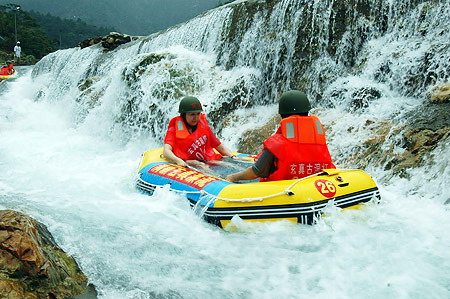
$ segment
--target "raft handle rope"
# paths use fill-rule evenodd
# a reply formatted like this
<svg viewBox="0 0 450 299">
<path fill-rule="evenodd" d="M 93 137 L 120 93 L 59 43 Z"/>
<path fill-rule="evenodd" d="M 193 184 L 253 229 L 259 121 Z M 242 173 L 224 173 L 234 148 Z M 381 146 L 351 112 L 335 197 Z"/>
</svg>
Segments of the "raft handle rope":
<svg viewBox="0 0 450 299">
<path fill-rule="evenodd" d="M 169 190 L 179 193 L 190 194 L 200 194 L 201 197 L 210 198 L 215 199 L 209 201 L 207 207 L 214 201 L 218 200 L 218 199 L 229 202 L 245 202 L 262 201 L 265 199 L 274 197 L 285 194 L 289 196 L 295 195 L 295 193 L 290 189 L 299 182 L 306 179 L 318 174 L 314 174 L 309 176 L 298 179 L 295 181 L 287 188 L 284 191 L 273 194 L 260 197 L 249 198 L 233 199 L 220 197 L 212 194 L 204 190 L 194 191 L 187 191 L 179 190 L 172 188 L 170 183 L 162 186 L 149 183 L 145 181 L 145 184 L 150 185 L 156 188 L 162 188 L 167 185 L 170 185 Z"/>
</svg>

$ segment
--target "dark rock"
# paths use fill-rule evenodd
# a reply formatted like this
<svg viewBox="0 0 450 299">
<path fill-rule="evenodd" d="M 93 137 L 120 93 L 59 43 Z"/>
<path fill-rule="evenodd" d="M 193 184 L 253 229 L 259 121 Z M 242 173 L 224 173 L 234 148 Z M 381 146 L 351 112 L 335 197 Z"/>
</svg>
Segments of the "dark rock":
<svg viewBox="0 0 450 299">
<path fill-rule="evenodd" d="M 402 124 L 389 123 L 389 122 L 368 123 L 369 128 L 372 132 L 371 138 L 366 141 L 356 155 L 347 159 L 354 164 L 356 160 L 357 166 L 363 168 L 369 164 L 384 166 L 385 170 L 391 170 L 393 175 L 399 175 L 402 177 L 409 177 L 408 169 L 414 168 L 426 165 L 429 161 L 429 154 L 440 144 L 450 137 L 450 118 L 448 118 L 450 111 L 450 103 L 446 103 L 438 105 L 427 103 L 405 116 L 406 122 Z M 397 151 L 400 147 L 404 151 Z"/>
<path fill-rule="evenodd" d="M 367 87 L 369 88 L 361 88 L 357 90 L 354 91 L 351 96 L 352 100 L 350 105 L 350 109 L 354 111 L 369 107 L 369 103 L 381 97 L 381 93 L 378 89 Z"/>
<path fill-rule="evenodd" d="M 238 143 L 238 152 L 253 154 L 258 154 L 262 149 L 262 143 L 268 138 L 275 133 L 281 119 L 278 114 L 275 116 L 265 124 L 262 127 L 247 131 L 243 134 Z"/>
<path fill-rule="evenodd" d="M 0 215 L 0 298 L 8 299 L 27 298 L 65 298 L 83 294 L 89 294 L 90 298 L 96 298 L 96 292 L 92 285 L 88 285 L 87 277 L 82 273 L 75 260 L 60 249 L 45 226 L 33 219 L 21 213 L 10 210 L 1 210 Z"/>
<path fill-rule="evenodd" d="M 115 32 L 111 32 L 109 35 L 101 37 L 97 37 L 84 40 L 78 45 L 82 48 L 83 48 L 91 46 L 95 44 L 101 43 L 101 44 L 104 49 L 104 51 L 109 51 L 113 50 L 119 46 L 120 45 L 130 42 L 133 39 L 128 35 L 127 35 Z"/>
<path fill-rule="evenodd" d="M 91 87 L 94 83 L 100 80 L 100 78 L 88 78 L 83 82 L 78 85 L 78 89 L 81 91 L 84 91 Z"/>
<path fill-rule="evenodd" d="M 159 54 L 154 53 L 150 53 L 144 57 L 141 62 L 132 68 L 128 68 L 124 69 L 122 75 L 125 82 L 130 86 L 134 84 L 138 78 L 140 76 L 147 70 L 150 65 L 156 64 L 160 62 L 165 59 L 170 60 L 177 58 L 172 54 L 167 53 Z M 170 68 L 169 64 L 166 68 Z"/>
<path fill-rule="evenodd" d="M 230 112 L 242 107 L 248 108 L 252 107 L 256 103 L 252 100 L 254 99 L 255 89 L 251 84 L 247 84 L 245 78 L 241 78 L 232 88 L 222 90 L 219 94 L 218 97 L 219 102 L 222 102 L 222 105 L 213 110 L 208 113 L 208 117 L 211 122 L 215 124 L 215 132 L 220 133 L 224 126 L 222 120 L 228 116 Z M 222 99 L 227 99 L 223 102 Z"/>
<path fill-rule="evenodd" d="M 450 104 L 449 102 L 436 105 L 431 103 L 427 103 L 420 107 L 416 110 L 407 114 L 405 117 L 408 121 L 410 125 L 413 129 L 422 130 L 428 130 L 435 131 L 446 128 L 450 128 Z"/>
</svg>

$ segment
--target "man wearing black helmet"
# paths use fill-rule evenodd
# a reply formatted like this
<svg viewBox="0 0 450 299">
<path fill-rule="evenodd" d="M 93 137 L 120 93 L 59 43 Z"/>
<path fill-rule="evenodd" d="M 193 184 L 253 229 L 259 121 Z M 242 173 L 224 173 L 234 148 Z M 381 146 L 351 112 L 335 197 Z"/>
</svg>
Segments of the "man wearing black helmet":
<svg viewBox="0 0 450 299">
<path fill-rule="evenodd" d="M 315 116 L 309 116 L 310 104 L 306 94 L 296 90 L 292 90 L 282 94 L 279 104 L 279 113 L 282 118 L 280 125 L 276 133 L 269 138 L 263 143 L 264 147 L 262 152 L 254 165 L 240 172 L 228 175 L 226 179 L 232 182 L 240 180 L 251 180 L 259 177 L 261 181 L 272 181 L 294 179 L 302 178 L 313 174 L 327 168 L 335 168 L 330 155 L 326 142 L 324 129 L 319 119 Z"/>
<path fill-rule="evenodd" d="M 172 118 L 169 124 L 164 141 L 164 156 L 168 159 L 180 166 L 199 166 L 200 161 L 218 160 L 225 156 L 234 157 L 233 153 L 226 146 L 222 144 L 212 131 L 208 124 L 206 117 L 202 112 L 203 110 L 201 103 L 196 97 L 190 96 L 186 96 L 180 101 L 179 108 L 180 116 Z M 214 149 L 218 150 L 215 153 Z"/>
</svg>

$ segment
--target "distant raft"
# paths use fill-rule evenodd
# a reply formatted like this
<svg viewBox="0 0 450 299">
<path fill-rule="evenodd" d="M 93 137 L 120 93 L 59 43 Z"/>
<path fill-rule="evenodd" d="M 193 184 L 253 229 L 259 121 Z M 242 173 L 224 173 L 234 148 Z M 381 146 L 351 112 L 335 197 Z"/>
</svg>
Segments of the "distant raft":
<svg viewBox="0 0 450 299">
<path fill-rule="evenodd" d="M 14 70 L 14 73 L 8 75 L 0 73 L 0 81 L 3 80 L 12 79 L 16 77 L 17 76 L 17 72 L 18 71 Z"/>
<path fill-rule="evenodd" d="M 331 202 L 337 207 L 344 209 L 357 209 L 363 204 L 372 200 L 379 201 L 380 195 L 378 188 L 371 176 L 360 170 L 325 169 L 316 174 L 300 179 L 265 182 L 241 183 L 231 183 L 221 178 L 205 174 L 201 172 L 176 165 L 171 163 L 163 157 L 163 148 L 148 150 L 143 155 L 139 169 L 136 183 L 138 189 L 152 194 L 155 188 L 169 185 L 170 190 L 185 194 L 191 205 L 208 222 L 226 228 L 233 217 L 238 216 L 245 221 L 268 221 L 287 220 L 304 224 L 314 224 L 322 214 L 325 207 Z M 238 154 L 239 157 L 247 157 L 251 155 Z"/>
</svg>

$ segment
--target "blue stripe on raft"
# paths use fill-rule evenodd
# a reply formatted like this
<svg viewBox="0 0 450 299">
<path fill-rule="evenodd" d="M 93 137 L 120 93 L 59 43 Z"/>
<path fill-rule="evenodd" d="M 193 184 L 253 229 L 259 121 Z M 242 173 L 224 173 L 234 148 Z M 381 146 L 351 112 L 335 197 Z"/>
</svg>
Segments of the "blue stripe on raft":
<svg viewBox="0 0 450 299">
<path fill-rule="evenodd" d="M 209 194 L 215 196 L 216 198 L 221 191 L 227 186 L 232 184 L 234 184 L 227 181 L 218 180 L 220 181 L 215 181 L 210 183 L 203 188 L 203 190 Z M 200 205 L 204 206 L 208 205 L 208 207 L 214 207 L 214 201 L 211 201 L 211 197 L 207 196 L 203 196 L 200 200 Z"/>
<path fill-rule="evenodd" d="M 144 181 L 153 185 L 160 186 L 164 186 L 168 184 L 170 185 L 171 189 L 178 190 L 176 191 L 180 191 L 197 192 L 195 193 L 186 195 L 190 198 L 197 200 L 200 196 L 199 190 L 195 188 L 185 184 L 175 181 L 174 180 L 157 175 L 150 173 L 148 173 L 148 169 L 149 169 L 154 166 L 152 166 L 148 168 L 146 172 L 143 172 L 140 178 Z"/>
<path fill-rule="evenodd" d="M 187 193 L 186 197 L 196 202 L 200 199 L 200 204 L 203 206 L 207 205 L 212 199 L 208 196 L 200 196 L 200 190 L 203 190 L 209 194 L 213 196 L 217 196 L 225 187 L 233 183 L 226 181 L 220 180 L 212 182 L 208 184 L 202 189 L 198 189 L 180 182 L 154 174 L 148 172 L 152 167 L 163 164 L 171 164 L 168 162 L 154 162 L 147 165 L 138 172 L 142 174 L 140 178 L 144 181 L 154 185 L 161 186 L 165 185 L 170 184 L 172 190 L 173 189 L 179 191 L 196 192 L 194 193 Z M 208 208 L 214 206 L 214 201 L 209 204 Z"/>
</svg>

